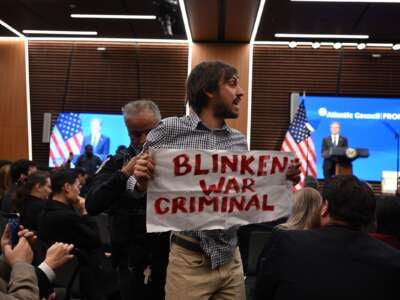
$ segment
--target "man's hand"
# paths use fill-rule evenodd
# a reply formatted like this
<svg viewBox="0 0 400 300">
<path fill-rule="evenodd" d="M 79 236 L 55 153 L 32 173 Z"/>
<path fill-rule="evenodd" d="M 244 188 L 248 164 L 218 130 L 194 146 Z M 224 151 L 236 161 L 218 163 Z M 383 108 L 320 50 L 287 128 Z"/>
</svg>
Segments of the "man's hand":
<svg viewBox="0 0 400 300">
<path fill-rule="evenodd" d="M 44 262 L 53 270 L 54 270 L 60 267 L 66 263 L 66 262 L 74 257 L 71 253 L 71 252 L 74 247 L 72 244 L 68 244 L 56 242 L 47 250 L 46 256 Z"/>
<path fill-rule="evenodd" d="M 134 166 L 133 173 L 133 177 L 134 175 L 136 179 L 138 184 L 137 187 L 138 190 L 143 192 L 147 190 L 147 185 L 149 180 L 153 177 L 154 173 L 154 167 L 155 165 L 153 160 L 148 153 L 144 153 L 144 154 L 139 155 Z"/>
<path fill-rule="evenodd" d="M 85 200 L 86 202 L 85 198 L 84 198 L 80 196 L 79 195 L 76 203 L 76 207 L 79 211 L 81 215 L 86 215 L 87 213 L 86 207 L 85 204 Z"/>
<path fill-rule="evenodd" d="M 125 175 L 129 177 L 129 176 L 133 175 L 134 169 L 134 167 L 138 158 L 138 156 L 135 156 L 132 158 L 122 167 L 121 172 Z"/>
<path fill-rule="evenodd" d="M 8 225 L 6 225 L 4 232 L 1 239 L 1 243 L 2 251 L 4 255 L 6 262 L 12 267 L 19 262 L 31 263 L 33 259 L 33 253 L 29 243 L 25 235 L 31 236 L 31 232 L 28 231 L 20 234 L 19 240 L 16 246 L 12 250 L 10 243 L 10 238 Z"/>
<path fill-rule="evenodd" d="M 293 182 L 294 185 L 298 184 L 300 180 L 300 175 L 301 171 L 300 170 L 301 164 L 298 158 L 295 158 L 291 163 L 288 169 L 288 171 L 286 175 L 287 179 Z"/>
</svg>

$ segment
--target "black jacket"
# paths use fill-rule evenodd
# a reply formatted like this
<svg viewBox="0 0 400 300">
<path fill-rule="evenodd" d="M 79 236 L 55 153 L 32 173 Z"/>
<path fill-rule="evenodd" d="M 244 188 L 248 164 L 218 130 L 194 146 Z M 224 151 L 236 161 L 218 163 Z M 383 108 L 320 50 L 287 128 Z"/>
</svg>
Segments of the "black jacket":
<svg viewBox="0 0 400 300">
<path fill-rule="evenodd" d="M 114 262 L 118 263 L 120 257 L 127 253 L 136 252 L 135 258 L 139 261 L 148 260 L 154 249 L 157 249 L 157 240 L 158 234 L 146 234 L 146 194 L 135 191 L 126 190 L 128 177 L 123 174 L 120 170 L 124 164 L 137 154 L 134 148 L 130 147 L 121 154 L 111 157 L 93 179 L 86 200 L 86 208 L 89 214 L 96 215 L 106 211 L 111 217 L 111 238 Z"/>
<path fill-rule="evenodd" d="M 100 248 L 101 246 L 100 238 L 96 221 L 89 216 L 81 216 L 73 207 L 54 200 L 47 201 L 43 210 L 39 218 L 38 227 L 38 232 L 39 238 L 49 246 L 56 242 L 61 242 L 73 244 L 77 248 L 83 250 L 94 250 Z"/>
<path fill-rule="evenodd" d="M 398 284 L 400 276 L 400 252 L 382 243 L 371 238 L 366 233 L 343 226 L 330 225 L 319 229 L 302 231 L 294 230 L 275 230 L 269 244 L 265 248 L 260 256 L 256 287 L 255 299 L 259 300 L 274 299 L 321 299 L 328 300 L 347 299 L 352 300 L 356 299 L 371 300 L 383 299 L 387 300 L 398 299 Z"/>
<path fill-rule="evenodd" d="M 25 228 L 36 231 L 38 230 L 38 217 L 41 213 L 45 206 L 46 202 L 47 201 L 33 196 L 29 195 L 24 199 L 24 203 L 22 205 L 21 212 L 20 210 L 21 223 L 24 227 Z"/>
</svg>

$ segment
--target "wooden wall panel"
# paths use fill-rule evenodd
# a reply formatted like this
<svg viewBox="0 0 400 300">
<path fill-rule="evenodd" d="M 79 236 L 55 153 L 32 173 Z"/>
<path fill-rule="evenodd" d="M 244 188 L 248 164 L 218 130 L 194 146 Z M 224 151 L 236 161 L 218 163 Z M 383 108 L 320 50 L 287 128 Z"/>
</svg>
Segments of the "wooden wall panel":
<svg viewBox="0 0 400 300">
<path fill-rule="evenodd" d="M 63 111 L 116 113 L 120 113 L 123 105 L 130 101 L 144 98 L 154 100 L 159 106 L 163 117 L 185 114 L 185 81 L 187 76 L 188 46 L 180 44 L 144 44 L 122 43 L 29 41 L 30 74 L 31 91 L 33 154 L 34 159 L 42 165 L 47 165 L 48 159 L 49 144 L 42 143 L 42 125 L 44 112 L 51 112 L 54 116 Z M 97 51 L 97 47 L 106 47 L 106 51 Z"/>
<path fill-rule="evenodd" d="M 0 159 L 5 159 L 14 160 L 24 158 L 29 158 L 28 129 L 27 112 L 26 83 L 25 60 L 25 46 L 24 41 L 20 40 L 11 39 L 9 40 L 0 40 Z"/>
<path fill-rule="evenodd" d="M 192 68 L 198 64 L 205 60 L 216 60 L 216 59 L 225 61 L 238 69 L 240 77 L 240 85 L 244 91 L 244 95 L 240 103 L 240 114 L 238 119 L 234 119 L 228 120 L 228 124 L 240 131 L 245 135 L 247 135 L 247 120 L 248 98 L 248 89 L 249 79 L 248 75 L 249 71 L 249 56 L 250 46 L 247 44 L 223 44 L 201 43 L 195 43 L 192 47 Z"/>
<path fill-rule="evenodd" d="M 389 49 L 367 49 L 362 51 L 346 48 L 338 51 L 331 48 L 324 48 L 316 49 L 301 47 L 291 49 L 286 46 L 276 46 L 254 45 L 254 52 L 252 102 L 251 139 L 251 149 L 267 149 L 276 150 L 280 149 L 283 139 L 289 125 L 289 97 L 291 92 L 326 93 L 334 94 L 338 93 L 350 95 L 364 95 L 400 96 L 400 53 Z M 380 54 L 381 58 L 373 58 L 371 54 Z"/>
</svg>

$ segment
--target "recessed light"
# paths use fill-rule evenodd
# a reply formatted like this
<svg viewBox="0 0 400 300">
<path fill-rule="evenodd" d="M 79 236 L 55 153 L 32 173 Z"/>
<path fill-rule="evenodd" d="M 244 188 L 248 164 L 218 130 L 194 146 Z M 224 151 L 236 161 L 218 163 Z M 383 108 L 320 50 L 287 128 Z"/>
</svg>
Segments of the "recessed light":
<svg viewBox="0 0 400 300">
<path fill-rule="evenodd" d="M 343 48 L 342 47 L 342 43 L 338 42 L 336 42 L 335 44 L 334 42 L 333 48 L 338 50 L 339 49 Z"/>
<path fill-rule="evenodd" d="M 319 42 L 315 42 L 312 44 L 312 48 L 315 49 L 321 48 L 319 47 L 321 46 Z"/>
<path fill-rule="evenodd" d="M 157 16 L 153 15 L 124 15 L 104 14 L 71 14 L 70 17 L 73 18 L 78 18 L 97 19 L 127 19 L 146 20 L 155 20 Z"/>
<path fill-rule="evenodd" d="M 28 34 L 37 34 L 56 35 L 85 35 L 96 36 L 98 33 L 95 31 L 68 31 L 50 30 L 23 30 L 23 33 Z"/>
<path fill-rule="evenodd" d="M 280 38 L 301 38 L 328 39 L 369 39 L 369 35 L 360 35 L 332 34 L 302 34 L 282 33 L 277 33 L 276 32 L 275 37 Z"/>
<path fill-rule="evenodd" d="M 296 48 L 297 46 L 297 42 L 293 41 L 289 42 L 288 46 L 291 48 Z"/>
<path fill-rule="evenodd" d="M 106 51 L 107 48 L 105 47 L 97 47 L 97 49 L 95 50 L 100 51 Z"/>
<path fill-rule="evenodd" d="M 394 50 L 400 50 L 400 44 L 394 44 L 392 48 Z"/>
<path fill-rule="evenodd" d="M 361 43 L 357 45 L 357 49 L 360 50 L 362 50 L 366 48 L 366 44 L 365 43 Z"/>
</svg>

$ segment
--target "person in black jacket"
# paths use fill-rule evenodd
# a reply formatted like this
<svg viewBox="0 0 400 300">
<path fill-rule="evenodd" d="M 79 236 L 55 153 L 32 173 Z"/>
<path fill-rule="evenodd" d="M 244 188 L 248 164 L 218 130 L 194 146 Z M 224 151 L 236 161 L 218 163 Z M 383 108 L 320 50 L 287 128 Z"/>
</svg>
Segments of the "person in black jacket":
<svg viewBox="0 0 400 300">
<path fill-rule="evenodd" d="M 321 215 L 322 228 L 309 230 L 276 230 L 260 256 L 257 278 L 255 300 L 274 299 L 278 300 L 289 299 L 323 299 L 327 300 L 346 299 L 352 300 L 356 299 L 371 300 L 382 299 L 389 300 L 398 298 L 398 281 L 400 277 L 400 252 L 379 241 L 370 238 L 363 229 L 373 221 L 376 203 L 372 190 L 364 183 L 352 175 L 334 177 L 326 182 L 323 191 L 323 200 Z"/>
<path fill-rule="evenodd" d="M 83 299 L 91 299 L 95 300 L 106 299 L 109 286 L 103 281 L 106 276 L 99 270 L 99 266 L 102 262 L 101 258 L 104 256 L 101 247 L 100 237 L 96 220 L 89 216 L 86 211 L 82 198 L 79 197 L 80 189 L 80 184 L 77 173 L 71 169 L 61 169 L 53 172 L 51 176 L 52 189 L 53 193 L 52 198 L 46 202 L 44 209 L 39 217 L 38 226 L 38 238 L 49 245 L 58 241 L 74 245 L 79 254 L 78 259 L 82 266 L 80 270 L 81 290 Z"/>
<path fill-rule="evenodd" d="M 169 233 L 153 234 L 146 233 L 146 194 L 130 188 L 134 179 L 131 175 L 135 160 L 135 156 L 140 152 L 149 132 L 160 123 L 161 117 L 158 107 L 152 101 L 141 100 L 128 103 L 122 108 L 131 143 L 129 147 L 109 159 L 93 179 L 86 201 L 86 207 L 89 214 L 96 215 L 103 212 L 108 212 L 112 220 L 111 231 L 112 253 L 113 262 L 119 273 L 120 292 L 123 300 L 130 299 L 163 299 L 166 271 L 169 249 Z"/>
</svg>

